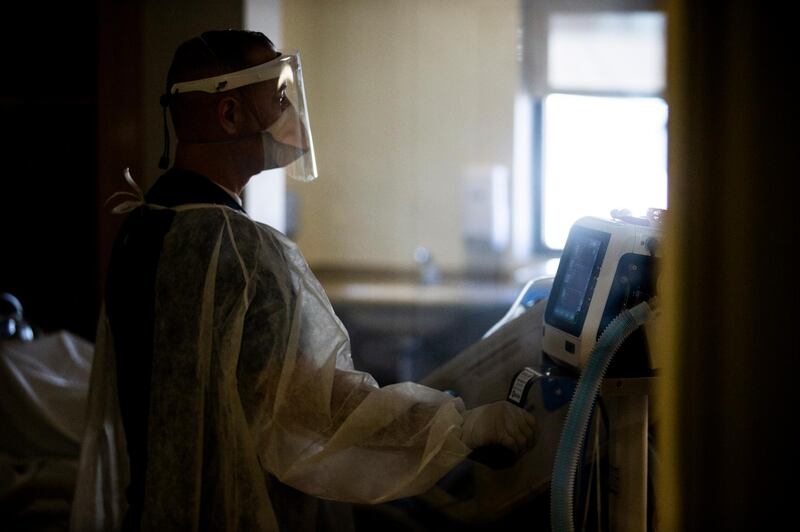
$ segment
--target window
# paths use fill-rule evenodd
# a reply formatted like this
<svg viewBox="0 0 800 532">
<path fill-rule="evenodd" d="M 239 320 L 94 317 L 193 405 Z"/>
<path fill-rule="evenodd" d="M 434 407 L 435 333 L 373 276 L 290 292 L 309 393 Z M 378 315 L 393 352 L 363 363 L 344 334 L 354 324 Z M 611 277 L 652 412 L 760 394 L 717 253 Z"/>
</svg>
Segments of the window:
<svg viewBox="0 0 800 532">
<path fill-rule="evenodd" d="M 538 71 L 534 70 L 532 78 L 541 77 L 535 99 L 534 151 L 540 155 L 534 163 L 536 247 L 539 252 L 562 250 L 570 227 L 581 216 L 608 217 L 611 210 L 625 208 L 643 216 L 649 207 L 667 208 L 667 105 L 663 98 L 665 53 L 664 48 L 665 19 L 663 14 L 653 11 L 605 12 L 551 12 L 546 15 L 546 38 L 537 38 L 540 47 L 545 49 Z"/>
</svg>

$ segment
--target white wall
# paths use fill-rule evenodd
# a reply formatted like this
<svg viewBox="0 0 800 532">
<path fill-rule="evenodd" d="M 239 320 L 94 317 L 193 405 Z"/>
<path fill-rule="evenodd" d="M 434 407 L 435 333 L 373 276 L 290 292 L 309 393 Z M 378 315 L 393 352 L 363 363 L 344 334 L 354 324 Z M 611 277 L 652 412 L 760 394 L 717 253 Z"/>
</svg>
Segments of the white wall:
<svg viewBox="0 0 800 532">
<path fill-rule="evenodd" d="M 469 168 L 501 164 L 511 171 L 513 158 L 513 114 L 520 67 L 517 55 L 519 15 L 518 0 L 295 0 L 284 3 L 283 45 L 301 50 L 311 124 L 316 146 L 320 178 L 312 184 L 288 184 L 298 196 L 300 212 L 298 242 L 312 265 L 405 269 L 413 267 L 412 251 L 421 244 L 430 249 L 436 262 L 449 270 L 461 270 L 466 266 L 462 232 L 462 185 Z"/>
<path fill-rule="evenodd" d="M 283 232 L 286 231 L 286 182 L 285 169 L 275 169 L 262 172 L 250 180 L 244 192 L 244 202 L 246 210 L 252 218 L 269 225 Z M 244 0 L 244 29 L 263 32 L 280 50 L 283 46 L 282 29 L 282 0 Z"/>
</svg>

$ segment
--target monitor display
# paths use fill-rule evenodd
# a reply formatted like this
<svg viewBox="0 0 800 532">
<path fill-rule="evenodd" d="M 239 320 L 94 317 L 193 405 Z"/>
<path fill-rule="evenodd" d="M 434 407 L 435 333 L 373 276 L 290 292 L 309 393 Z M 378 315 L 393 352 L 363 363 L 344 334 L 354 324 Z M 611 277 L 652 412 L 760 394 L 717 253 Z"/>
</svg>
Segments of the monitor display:
<svg viewBox="0 0 800 532">
<path fill-rule="evenodd" d="M 549 323 L 575 336 L 579 336 L 583 324 L 599 270 L 603 260 L 610 236 L 608 233 L 575 226 L 567 242 L 556 277 L 545 317 Z"/>
</svg>

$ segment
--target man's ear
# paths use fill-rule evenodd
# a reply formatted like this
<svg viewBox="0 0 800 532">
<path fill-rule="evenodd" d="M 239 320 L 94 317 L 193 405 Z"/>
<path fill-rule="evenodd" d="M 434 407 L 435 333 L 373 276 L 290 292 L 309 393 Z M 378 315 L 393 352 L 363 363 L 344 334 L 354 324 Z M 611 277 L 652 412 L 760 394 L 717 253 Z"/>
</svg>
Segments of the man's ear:
<svg viewBox="0 0 800 532">
<path fill-rule="evenodd" d="M 217 103 L 217 118 L 220 125 L 226 133 L 233 135 L 239 132 L 242 126 L 243 122 L 242 108 L 239 100 L 231 96 L 225 96 Z"/>
</svg>

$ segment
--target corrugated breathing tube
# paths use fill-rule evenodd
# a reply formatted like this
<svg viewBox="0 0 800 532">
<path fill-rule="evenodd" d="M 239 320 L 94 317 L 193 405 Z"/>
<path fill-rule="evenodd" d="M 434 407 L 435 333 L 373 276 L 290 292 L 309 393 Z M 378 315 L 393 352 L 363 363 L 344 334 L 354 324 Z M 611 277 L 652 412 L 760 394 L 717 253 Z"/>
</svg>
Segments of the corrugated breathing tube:
<svg viewBox="0 0 800 532">
<path fill-rule="evenodd" d="M 643 324 L 649 316 L 650 308 L 645 301 L 629 309 L 622 311 L 605 329 L 589 356 L 588 362 L 580 378 L 567 414 L 555 460 L 551 483 L 551 530 L 555 532 L 573 532 L 575 528 L 574 519 L 574 486 L 581 448 L 588 426 L 589 418 L 603 378 L 612 359 L 626 338 Z"/>
</svg>

